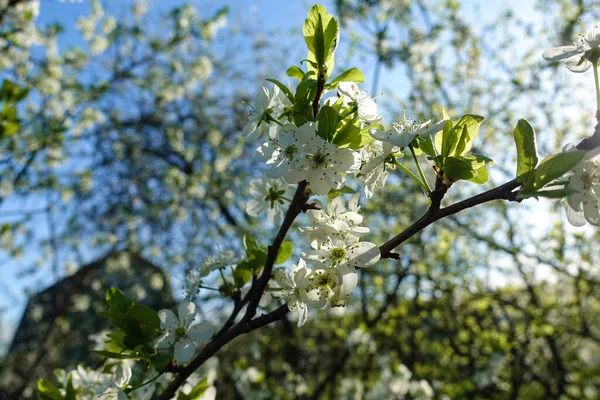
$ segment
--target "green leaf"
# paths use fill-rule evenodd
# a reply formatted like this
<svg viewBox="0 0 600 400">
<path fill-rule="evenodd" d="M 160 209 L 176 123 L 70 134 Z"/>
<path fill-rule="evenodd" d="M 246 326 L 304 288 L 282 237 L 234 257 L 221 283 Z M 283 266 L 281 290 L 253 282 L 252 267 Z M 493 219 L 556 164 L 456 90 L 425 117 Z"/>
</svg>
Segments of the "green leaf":
<svg viewBox="0 0 600 400">
<path fill-rule="evenodd" d="M 516 171 L 517 182 L 524 184 L 527 180 L 527 174 L 537 166 L 538 161 L 538 157 L 536 145 L 536 139 L 535 132 L 526 119 L 520 119 L 513 131 L 514 138 L 517 149 L 517 173 Z"/>
<path fill-rule="evenodd" d="M 116 353 L 108 351 L 95 350 L 91 350 L 91 352 L 99 355 L 100 356 L 111 359 L 138 359 L 141 357 L 137 354 L 133 353 Z"/>
<path fill-rule="evenodd" d="M 141 347 L 142 348 L 146 347 L 148 344 L 147 340 L 141 335 L 143 334 L 131 333 L 127 332 L 126 336 L 124 338 L 124 343 L 127 347 L 127 348 L 135 351 L 139 351 Z"/>
<path fill-rule="evenodd" d="M 40 400 L 65 400 L 59 391 L 53 384 L 46 380 L 40 379 L 37 383 L 37 393 Z"/>
<path fill-rule="evenodd" d="M 464 180 L 468 180 L 474 178 L 476 174 L 471 162 L 468 161 L 462 158 L 452 157 L 452 156 L 446 158 L 444 162 L 444 178 L 448 183 L 452 183 L 455 181 L 463 179 Z"/>
<path fill-rule="evenodd" d="M 26 88 L 22 88 L 18 85 L 11 81 L 5 79 L 0 90 L 0 100 L 7 102 L 18 102 L 25 98 L 29 90 Z"/>
<path fill-rule="evenodd" d="M 303 29 L 304 38 L 309 51 L 307 58 L 310 70 L 311 68 L 322 74 L 327 78 L 333 69 L 334 63 L 333 57 L 337 44 L 339 29 L 337 20 L 331 16 L 323 5 L 314 5 L 311 9 L 305 22 Z M 313 65 L 316 64 L 316 69 Z"/>
<path fill-rule="evenodd" d="M 126 315 L 131 318 L 137 321 L 142 331 L 142 335 L 144 338 L 148 338 L 152 336 L 157 332 L 160 327 L 160 319 L 157 312 L 151 308 L 147 306 L 140 304 L 133 304 L 128 308 Z"/>
<path fill-rule="evenodd" d="M 416 142 L 412 143 L 416 143 L 418 147 L 422 152 L 431 157 L 435 157 L 436 156 L 436 152 L 434 146 L 433 139 L 429 136 L 423 138 L 422 137 L 418 137 Z M 417 147 L 415 147 L 416 151 Z"/>
<path fill-rule="evenodd" d="M 342 188 L 338 189 L 332 189 L 328 194 L 329 201 L 330 200 L 332 200 L 337 197 L 343 194 L 353 194 L 357 192 L 351 188 L 347 186 L 343 186 Z"/>
<path fill-rule="evenodd" d="M 339 113 L 332 107 L 328 106 L 323 106 L 320 110 L 317 117 L 318 126 L 317 127 L 317 135 L 327 141 L 331 142 L 337 127 L 340 121 Z"/>
<path fill-rule="evenodd" d="M 481 116 L 468 114 L 461 117 L 461 119 L 451 125 L 447 121 L 443 129 L 442 144 L 442 149 L 441 153 L 444 157 L 455 156 L 463 156 L 470 150 L 475 139 L 478 133 L 479 128 L 484 118 Z"/>
<path fill-rule="evenodd" d="M 548 157 L 541 161 L 538 167 L 534 169 L 525 186 L 525 192 L 535 192 L 542 188 L 548 183 L 560 177 L 575 167 L 585 155 L 585 151 L 571 151 L 559 153 Z"/>
<path fill-rule="evenodd" d="M 284 241 L 281 245 L 278 252 L 277 256 L 275 260 L 275 264 L 281 264 L 285 262 L 291 257 L 293 250 L 294 247 L 292 242 L 290 241 Z"/>
<path fill-rule="evenodd" d="M 236 287 L 240 288 L 244 286 L 248 282 L 249 282 L 252 276 L 254 270 L 254 266 L 246 261 L 244 261 L 238 265 L 233 272 L 233 276 Z"/>
<path fill-rule="evenodd" d="M 105 348 L 110 352 L 117 353 L 121 353 L 126 347 L 123 342 L 125 336 L 125 332 L 121 330 L 116 330 L 106 334 L 109 339 L 105 344 Z"/>
<path fill-rule="evenodd" d="M 197 399 L 203 395 L 204 393 L 211 385 L 208 384 L 208 382 L 207 378 L 205 378 L 197 384 L 192 390 L 189 395 L 188 395 L 191 400 L 193 400 Z"/>
<path fill-rule="evenodd" d="M 268 81 L 273 83 L 280 88 L 280 89 L 290 101 L 293 105 L 295 99 L 294 95 L 288 87 L 279 81 L 275 79 L 265 79 Z"/>
<path fill-rule="evenodd" d="M 259 269 L 263 267 L 266 260 L 266 249 L 263 248 L 250 233 L 247 232 L 244 236 L 243 241 L 243 245 L 245 249 L 247 257 L 247 263 L 251 265 L 254 270 Z"/>
<path fill-rule="evenodd" d="M 298 80 L 302 80 L 305 74 L 298 66 L 291 66 L 286 72 L 287 76 L 298 79 Z"/>
<path fill-rule="evenodd" d="M 20 124 L 15 122 L 5 122 L 1 124 L 0 125 L 0 136 L 4 137 L 11 136 L 18 132 L 20 129 Z"/>
<path fill-rule="evenodd" d="M 555 199 L 563 198 L 575 193 L 578 193 L 578 191 L 573 189 L 566 188 L 562 189 L 545 190 L 536 192 L 519 192 L 516 199 L 521 200 L 533 197 L 537 198 L 540 197 Z"/>
<path fill-rule="evenodd" d="M 364 76 L 362 72 L 357 68 L 352 68 L 345 71 L 341 74 L 335 78 L 327 85 L 325 89 L 332 90 L 336 88 L 340 82 L 355 82 L 360 83 L 364 82 Z"/>
<path fill-rule="evenodd" d="M 293 109 L 294 113 L 294 122 L 298 127 L 309 121 L 313 121 L 314 119 L 313 115 L 312 102 L 316 93 L 317 83 L 315 80 L 310 79 L 311 74 L 307 73 L 302 81 L 298 84 L 294 98 L 294 105 Z"/>
<path fill-rule="evenodd" d="M 473 178 L 467 179 L 471 182 L 478 184 L 482 184 L 486 183 L 489 179 L 489 172 L 487 167 L 483 166 L 475 171 L 475 175 Z"/>
<path fill-rule="evenodd" d="M 67 384 L 65 390 L 65 395 L 64 399 L 67 400 L 76 400 L 76 392 L 74 387 L 73 386 L 72 378 L 72 374 L 69 374 L 68 377 Z"/>
<path fill-rule="evenodd" d="M 375 123 L 377 124 L 372 124 L 365 128 L 361 129 L 359 135 L 355 137 L 355 139 L 351 141 L 347 147 L 354 150 L 357 150 L 361 148 L 374 141 L 373 137 L 369 133 L 369 129 L 384 129 L 381 124 Z"/>
<path fill-rule="evenodd" d="M 339 126 L 338 131 L 333 138 L 333 143 L 335 144 L 340 148 L 345 148 L 349 147 L 351 143 L 359 137 L 361 133 L 360 123 L 357 117 L 348 117 L 341 121 Z"/>
<path fill-rule="evenodd" d="M 162 371 L 168 366 L 171 361 L 173 355 L 171 347 L 167 348 L 158 349 L 157 354 L 151 358 L 151 362 L 157 371 Z"/>
<path fill-rule="evenodd" d="M 452 120 L 447 120 L 442 131 L 436 135 L 435 143 L 439 153 L 445 158 L 449 156 L 450 142 L 450 137 L 454 131 L 454 124 Z"/>
<path fill-rule="evenodd" d="M 110 312 L 125 313 L 129 307 L 133 304 L 133 300 L 126 296 L 122 291 L 115 287 L 111 287 L 106 294 L 106 300 L 110 307 Z"/>
</svg>

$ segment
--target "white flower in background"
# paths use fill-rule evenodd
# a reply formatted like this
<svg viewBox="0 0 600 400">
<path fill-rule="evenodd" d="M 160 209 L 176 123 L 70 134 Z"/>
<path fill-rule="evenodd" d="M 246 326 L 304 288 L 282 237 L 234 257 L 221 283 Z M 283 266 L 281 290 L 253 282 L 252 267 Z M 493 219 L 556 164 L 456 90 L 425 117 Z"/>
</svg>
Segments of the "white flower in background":
<svg viewBox="0 0 600 400">
<path fill-rule="evenodd" d="M 167 309 L 160 310 L 158 314 L 161 321 L 161 328 L 164 332 L 163 336 L 159 338 L 158 343 L 159 348 L 164 348 L 174 346 L 174 360 L 181 363 L 189 361 L 195 353 L 195 344 L 204 342 L 211 338 L 214 331 L 211 324 L 204 322 L 191 325 L 194 320 L 196 313 L 196 306 L 193 302 L 183 301 L 178 308 L 178 315 Z"/>
<path fill-rule="evenodd" d="M 256 156 L 259 161 L 264 162 L 272 167 L 265 174 L 271 178 L 278 178 L 283 176 L 288 182 L 293 183 L 290 179 L 286 178 L 292 168 L 297 167 L 301 159 L 304 155 L 304 145 L 310 141 L 315 140 L 316 134 L 313 123 L 308 123 L 297 129 L 294 125 L 287 124 L 282 127 L 276 137 L 258 147 L 256 151 Z"/>
<path fill-rule="evenodd" d="M 188 271 L 184 284 L 184 290 L 186 299 L 190 300 L 196 296 L 201 288 L 202 283 L 204 278 L 211 272 L 218 269 L 223 269 L 241 262 L 241 258 L 235 256 L 233 251 L 228 250 L 218 254 L 217 256 L 211 256 L 206 258 L 200 267 Z"/>
<path fill-rule="evenodd" d="M 91 395 L 104 393 L 110 386 L 112 382 L 111 380 L 112 376 L 109 374 L 105 374 L 79 365 L 76 370 L 72 372 L 72 382 L 74 387 L 81 390 L 82 394 Z"/>
<path fill-rule="evenodd" d="M 424 137 L 431 136 L 443 129 L 446 121 L 442 120 L 431 124 L 431 120 L 418 123 L 411 119 L 404 119 L 404 121 L 398 122 L 394 122 L 390 130 L 385 131 L 377 129 L 373 129 L 369 132 L 373 138 L 390 143 L 400 148 L 408 146 L 417 136 Z"/>
<path fill-rule="evenodd" d="M 575 226 L 583 226 L 587 222 L 596 226 L 600 226 L 600 147 L 587 153 L 575 169 L 573 174 L 570 178 L 567 188 L 576 190 L 578 192 L 568 196 L 566 203 L 567 218 L 570 223 Z"/>
<path fill-rule="evenodd" d="M 233 251 L 228 250 L 219 253 L 218 255 L 214 256 L 207 257 L 200 268 L 201 271 L 204 277 L 210 272 L 217 269 L 222 269 L 227 267 L 231 265 L 235 265 L 243 260 L 239 257 L 236 257 Z"/>
<path fill-rule="evenodd" d="M 359 181 L 364 184 L 364 189 L 367 200 L 372 197 L 376 188 L 383 188 L 387 180 L 389 173 L 389 169 L 396 169 L 393 160 L 402 155 L 400 148 L 393 145 L 392 143 L 376 140 L 361 149 L 361 158 L 363 163 L 359 172 L 358 177 Z"/>
<path fill-rule="evenodd" d="M 90 50 L 91 54 L 96 55 L 103 53 L 103 52 L 108 48 L 109 42 L 105 37 L 101 36 L 96 36 L 89 42 Z"/>
<path fill-rule="evenodd" d="M 283 206 L 286 202 L 290 202 L 294 194 L 294 188 L 282 179 L 273 179 L 265 178 L 263 179 L 255 179 L 250 182 L 250 193 L 253 199 L 249 201 L 246 207 L 246 212 L 253 217 L 257 217 L 266 212 L 268 220 L 278 226 L 286 212 Z"/>
<path fill-rule="evenodd" d="M 314 250 L 303 253 L 303 257 L 308 261 L 323 267 L 337 266 L 344 265 L 353 268 L 361 268 L 370 266 L 377 262 L 380 258 L 380 251 L 376 244 L 369 242 L 360 242 L 353 238 L 349 239 L 331 238 L 327 241 L 321 244 L 317 247 L 312 243 Z"/>
<path fill-rule="evenodd" d="M 358 171 L 360 164 L 360 158 L 359 153 L 349 149 L 343 148 L 339 148 L 333 144 L 327 142 L 313 133 L 313 136 L 304 147 L 303 152 L 303 157 L 299 158 L 297 165 L 292 167 L 284 177 L 289 183 L 296 183 L 305 180 L 309 183 L 312 191 L 317 195 L 327 195 L 331 189 L 338 189 L 342 187 L 345 181 L 345 177 L 340 173 L 352 173 Z"/>
<path fill-rule="evenodd" d="M 364 388 L 363 383 L 359 380 L 355 378 L 345 378 L 340 381 L 339 390 L 340 394 L 339 396 L 339 400 L 364 400 Z"/>
<path fill-rule="evenodd" d="M 410 393 L 412 397 L 416 400 L 426 400 L 434 398 L 434 391 L 426 380 L 421 380 L 419 381 L 414 381 L 410 383 Z"/>
<path fill-rule="evenodd" d="M 248 117 L 248 121 L 243 130 L 242 136 L 246 137 L 257 131 L 257 136 L 268 132 L 273 137 L 278 126 L 275 120 L 279 117 L 283 110 L 283 106 L 279 100 L 279 87 L 275 86 L 270 92 L 267 87 L 262 87 L 257 94 L 254 100 L 253 109 Z"/>
<path fill-rule="evenodd" d="M 593 50 L 599 51 L 600 47 L 600 23 L 598 23 L 588 33 L 579 34 L 574 42 L 572 46 L 561 46 L 552 48 L 544 52 L 541 56 L 548 61 L 558 61 L 565 62 L 567 67 L 570 71 L 579 73 L 587 71 L 592 65 L 588 58 Z"/>
<path fill-rule="evenodd" d="M 352 82 L 341 82 L 338 86 L 338 93 L 344 97 L 344 106 L 353 106 L 357 107 L 357 112 L 360 120 L 370 124 L 377 123 L 383 119 L 379 114 L 377 105 L 373 99 L 372 99 L 367 91 L 360 89 L 356 83 Z"/>
<path fill-rule="evenodd" d="M 358 204 L 359 194 L 357 193 L 350 198 L 346 209 L 344 197 L 339 196 L 329 202 L 327 206 L 327 211 L 319 210 L 310 210 L 306 212 L 311 222 L 311 227 L 301 228 L 301 232 L 308 234 L 310 242 L 316 242 L 312 248 L 317 248 L 322 243 L 326 242 L 331 237 L 335 237 L 345 239 L 349 237 L 356 240 L 370 232 L 369 228 L 360 226 L 363 221 L 363 217 L 357 212 L 359 208 Z"/>
<path fill-rule="evenodd" d="M 308 303 L 315 307 L 323 307 L 327 301 L 321 301 L 312 294 L 307 291 L 308 282 L 307 278 L 312 272 L 307 268 L 304 260 L 300 258 L 298 265 L 294 265 L 290 274 L 287 269 L 279 269 L 275 271 L 275 278 L 281 289 L 281 293 L 284 300 L 288 305 L 288 308 L 298 316 L 298 327 L 302 326 L 307 321 L 308 313 Z"/>
<path fill-rule="evenodd" d="M 130 367 L 125 365 L 118 365 L 115 371 L 111 386 L 101 397 L 107 396 L 106 397 L 111 400 L 115 399 L 118 400 L 126 400 L 129 398 L 123 390 L 127 385 L 132 376 L 132 372 Z"/>
</svg>

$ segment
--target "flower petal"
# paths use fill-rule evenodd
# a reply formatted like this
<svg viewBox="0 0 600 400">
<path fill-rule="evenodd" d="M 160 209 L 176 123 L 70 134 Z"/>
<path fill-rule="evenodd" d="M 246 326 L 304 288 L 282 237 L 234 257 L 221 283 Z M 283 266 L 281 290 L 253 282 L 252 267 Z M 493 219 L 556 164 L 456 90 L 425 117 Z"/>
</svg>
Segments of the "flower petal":
<svg viewBox="0 0 600 400">
<path fill-rule="evenodd" d="M 173 330 L 177 328 L 178 324 L 178 320 L 175 314 L 171 311 L 167 309 L 163 309 L 158 312 L 158 315 L 161 321 L 160 326 L 161 329 Z"/>
<path fill-rule="evenodd" d="M 176 362 L 183 363 L 189 361 L 193 357 L 195 350 L 195 343 L 191 338 L 183 337 L 175 344 L 174 349 L 174 358 Z"/>
<path fill-rule="evenodd" d="M 567 214 L 567 218 L 570 224 L 576 227 L 580 227 L 585 225 L 586 223 L 586 219 L 585 219 L 583 211 L 577 211 L 573 209 L 567 204 L 565 202 L 565 207 Z"/>
<path fill-rule="evenodd" d="M 295 309 L 298 315 L 298 322 L 297 326 L 300 327 L 304 325 L 306 323 L 308 315 L 308 307 L 307 305 L 302 303 L 298 303 Z"/>
<path fill-rule="evenodd" d="M 184 321 L 188 324 L 192 322 L 196 314 L 196 307 L 193 302 L 185 301 L 180 304 L 178 308 L 178 314 L 180 323 L 183 325 Z"/>
<path fill-rule="evenodd" d="M 580 53 L 580 50 L 575 46 L 561 46 L 552 48 L 544 52 L 542 55 L 543 58 L 548 61 L 556 61 L 565 59 L 571 57 Z"/>
<path fill-rule="evenodd" d="M 214 329 L 212 325 L 206 322 L 193 325 L 188 329 L 187 334 L 195 341 L 200 344 L 208 340 L 212 337 L 214 333 Z"/>
<path fill-rule="evenodd" d="M 583 56 L 576 56 L 567 60 L 566 63 L 567 67 L 571 72 L 580 73 L 587 71 L 588 69 L 592 67 L 592 63 L 588 60 L 583 58 Z"/>
</svg>

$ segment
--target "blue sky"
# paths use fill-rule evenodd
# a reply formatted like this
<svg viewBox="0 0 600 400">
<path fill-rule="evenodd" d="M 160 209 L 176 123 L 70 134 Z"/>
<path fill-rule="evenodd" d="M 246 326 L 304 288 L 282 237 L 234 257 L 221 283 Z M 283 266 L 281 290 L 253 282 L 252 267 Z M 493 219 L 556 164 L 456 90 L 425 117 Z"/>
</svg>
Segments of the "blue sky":
<svg viewBox="0 0 600 400">
<path fill-rule="evenodd" d="M 224 5 L 230 6 L 230 23 L 254 27 L 266 33 L 276 31 L 287 32 L 291 29 L 301 29 L 308 10 L 313 3 L 301 0 L 292 1 L 272 0 L 229 0 L 190 0 L 189 2 L 197 8 L 201 16 L 208 17 Z M 78 17 L 87 15 L 90 7 L 89 0 L 85 0 L 81 3 L 60 2 L 56 0 L 41 0 L 40 15 L 38 19 L 39 24 L 61 23 L 65 30 L 59 41 L 59 49 L 64 50 L 72 46 L 85 47 L 85 43 L 75 27 L 75 23 Z M 3 266 L 4 277 L 3 284 L 10 285 L 11 292 L 0 296 L 0 310 L 5 309 L 1 315 L 3 327 L 0 336 L 0 343 L 10 340 L 14 327 L 18 323 L 27 300 L 25 290 L 30 282 L 14 278 L 24 263 L 21 259 L 20 262 L 12 262 Z M 512 8 L 522 14 L 529 14 L 535 18 L 532 12 L 533 1 L 508 0 L 501 2 L 492 2 L 484 0 L 465 0 L 463 10 L 463 15 L 467 22 L 475 26 L 481 26 L 482 22 L 490 21 L 496 18 L 503 9 Z M 406 85 L 398 76 L 398 71 L 383 71 L 381 81 L 395 83 L 386 85 L 387 89 L 402 93 Z M 102 5 L 118 17 L 125 7 L 130 7 L 134 0 L 104 0 Z M 180 0 L 153 0 L 150 13 L 155 15 L 185 2 Z M 372 77 L 374 60 L 366 58 L 355 59 L 356 65 L 362 69 L 369 83 Z M 299 53 L 304 53 L 304 43 L 299 35 L 296 39 Z M 331 11 L 335 10 L 331 1 L 321 1 Z M 6 209 L 15 205 L 7 201 L 0 209 Z M 343 33 L 339 53 L 343 52 L 344 44 Z M 220 36 L 218 40 L 226 40 L 226 37 Z M 370 89 L 370 83 L 365 87 Z M 296 63 L 300 60 L 292 60 Z M 34 204 L 30 208 L 36 208 Z"/>
</svg>

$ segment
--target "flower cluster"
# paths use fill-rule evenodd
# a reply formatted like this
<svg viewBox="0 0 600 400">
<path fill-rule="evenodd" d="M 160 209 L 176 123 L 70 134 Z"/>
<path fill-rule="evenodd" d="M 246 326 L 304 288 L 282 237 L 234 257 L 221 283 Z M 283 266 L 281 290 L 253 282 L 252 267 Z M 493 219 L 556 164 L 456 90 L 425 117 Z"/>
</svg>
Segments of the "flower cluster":
<svg viewBox="0 0 600 400">
<path fill-rule="evenodd" d="M 379 248 L 373 243 L 360 241 L 361 237 L 369 233 L 369 229 L 362 226 L 363 218 L 358 212 L 358 195 L 354 195 L 347 209 L 342 197 L 337 197 L 328 204 L 327 211 L 310 209 L 307 213 L 312 223 L 310 227 L 301 230 L 308 237 L 313 250 L 302 253 L 302 259 L 292 268 L 291 275 L 286 269 L 276 270 L 275 277 L 282 290 L 282 296 L 292 311 L 298 313 L 298 326 L 302 326 L 307 320 L 308 306 L 321 308 L 328 304 L 332 307 L 346 306 L 349 297 L 356 287 L 358 279 L 356 268 L 371 266 L 379 260 L 380 256 Z M 307 268 L 307 262 L 312 264 L 312 268 Z"/>
<path fill-rule="evenodd" d="M 342 187 L 345 181 L 345 174 L 357 172 L 360 167 L 360 157 L 358 152 L 345 148 L 339 148 L 334 144 L 328 142 L 317 135 L 316 124 L 308 122 L 298 128 L 291 124 L 284 125 L 277 135 L 257 149 L 257 157 L 271 167 L 266 175 L 273 178 L 282 177 L 289 183 L 294 184 L 306 180 L 310 185 L 312 192 L 318 195 L 327 195 L 331 189 L 338 189 Z"/>
<path fill-rule="evenodd" d="M 77 399 L 93 399 L 102 398 L 120 400 L 127 400 L 128 398 L 124 390 L 126 389 L 132 376 L 132 371 L 129 365 L 124 363 L 117 365 L 113 373 L 102 372 L 84 367 L 80 365 L 74 370 L 68 373 L 63 370 L 57 370 L 55 373 L 60 381 L 64 382 L 64 387 L 68 386 L 69 378 L 73 387 L 77 392 Z M 65 390 L 61 389 L 61 394 L 65 395 Z"/>
</svg>

